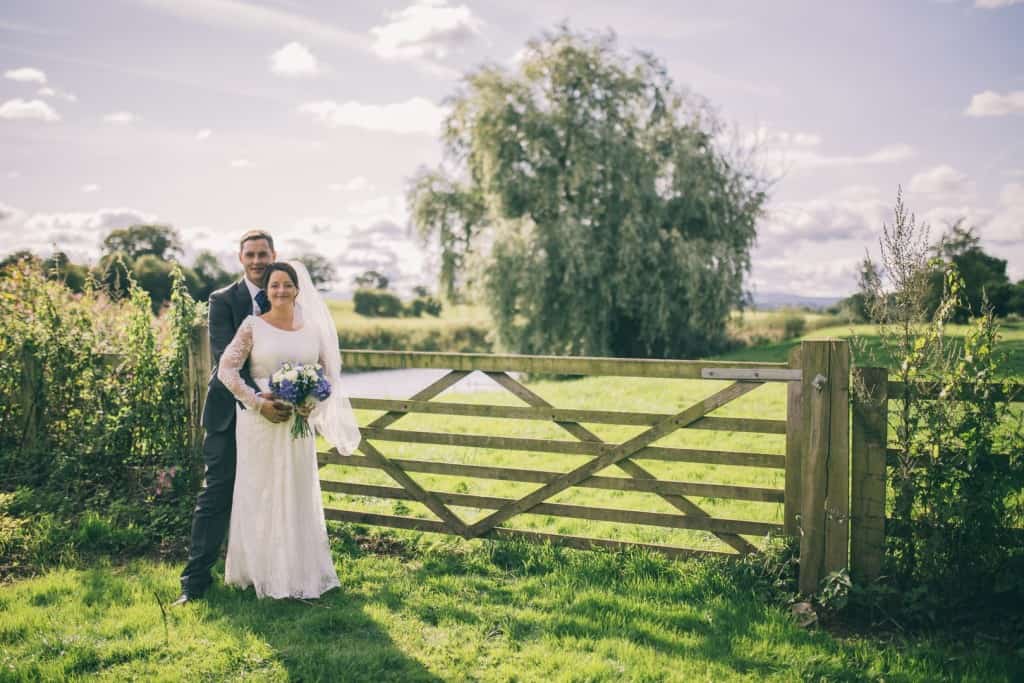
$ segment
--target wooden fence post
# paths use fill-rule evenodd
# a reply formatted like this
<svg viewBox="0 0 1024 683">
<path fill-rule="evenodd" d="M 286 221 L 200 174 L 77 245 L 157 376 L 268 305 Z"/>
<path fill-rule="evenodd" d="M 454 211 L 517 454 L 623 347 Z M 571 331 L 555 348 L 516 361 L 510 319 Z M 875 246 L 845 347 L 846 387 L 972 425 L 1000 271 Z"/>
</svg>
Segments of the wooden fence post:
<svg viewBox="0 0 1024 683">
<path fill-rule="evenodd" d="M 207 324 L 193 326 L 190 334 L 185 371 L 186 394 L 189 406 L 190 438 L 192 452 L 195 456 L 195 467 L 200 473 L 204 470 L 201 455 L 203 437 L 203 429 L 201 423 L 207 388 L 211 373 L 211 351 Z"/>
<path fill-rule="evenodd" d="M 844 340 L 806 341 L 801 343 L 803 436 L 804 444 L 801 481 L 801 537 L 799 590 L 809 594 L 817 591 L 821 578 L 830 572 L 847 567 L 849 535 L 849 346 Z"/>
<path fill-rule="evenodd" d="M 786 438 L 785 463 L 784 524 L 786 534 L 790 536 L 799 536 L 801 510 L 802 455 L 807 435 L 803 432 L 804 422 L 802 395 L 803 381 L 791 381 L 786 383 L 787 387 Z M 798 345 L 789 354 L 789 368 L 801 368 L 801 349 Z"/>
<path fill-rule="evenodd" d="M 886 368 L 855 368 L 853 373 L 852 428 L 851 571 L 855 581 L 868 582 L 880 576 L 885 543 L 886 454 L 888 431 L 888 372 Z"/>
</svg>

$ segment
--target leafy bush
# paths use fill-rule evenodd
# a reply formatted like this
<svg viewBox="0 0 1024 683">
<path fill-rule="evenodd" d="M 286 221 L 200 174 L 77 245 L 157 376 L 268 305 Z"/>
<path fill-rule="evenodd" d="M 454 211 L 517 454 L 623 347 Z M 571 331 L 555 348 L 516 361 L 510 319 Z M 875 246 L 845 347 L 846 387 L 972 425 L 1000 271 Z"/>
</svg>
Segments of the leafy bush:
<svg viewBox="0 0 1024 683">
<path fill-rule="evenodd" d="M 353 296 L 354 309 L 356 313 L 370 317 L 398 317 L 402 315 L 404 308 L 400 298 L 396 295 L 385 290 L 371 289 L 358 289 Z"/>
<path fill-rule="evenodd" d="M 904 618 L 948 622 L 953 619 L 973 619 L 996 610 L 1024 609 L 1024 583 L 1019 579 L 1024 550 L 1020 529 L 1024 516 L 1024 433 L 1020 416 L 1005 399 L 1011 386 L 996 381 L 1004 358 L 995 351 L 999 328 L 991 308 L 986 305 L 961 344 L 946 338 L 945 326 L 964 305 L 964 284 L 954 264 L 928 257 L 926 226 L 917 226 L 898 197 L 894 226 L 885 226 L 882 247 L 882 268 L 865 289 L 870 317 L 878 323 L 883 352 L 897 361 L 896 377 L 907 386 L 929 381 L 939 394 L 934 400 L 908 390 L 889 413 L 895 428 L 896 465 L 889 470 L 892 490 L 891 519 L 886 528 L 889 592 L 879 588 L 875 594 L 898 598 Z M 925 285 L 939 276 L 944 284 L 939 304 L 935 307 Z M 893 284 L 883 290 L 882 281 Z"/>
<path fill-rule="evenodd" d="M 413 327 L 360 327 L 356 329 L 342 327 L 338 332 L 340 346 L 347 349 L 433 351 L 472 353 L 487 353 L 493 351 L 493 343 L 490 332 L 487 328 L 467 323 L 466 324 Z"/>
<path fill-rule="evenodd" d="M 175 272 L 169 311 L 162 318 L 153 318 L 149 295 L 129 280 L 128 297 L 114 302 L 88 281 L 82 294 L 74 294 L 59 282 L 49 281 L 37 266 L 27 263 L 0 272 L 0 492 L 20 491 L 18 504 L 0 514 L 24 514 L 30 520 L 0 546 L 29 552 L 32 544 L 14 543 L 12 538 L 50 539 L 46 524 L 78 534 L 72 538 L 55 539 L 68 545 L 134 551 L 183 541 L 187 533 L 192 497 L 198 478 L 191 450 L 188 399 L 182 379 L 191 329 L 202 318 L 200 309 L 187 294 L 181 272 Z M 0 564 L 12 559 L 0 556 Z"/>
<path fill-rule="evenodd" d="M 783 321 L 783 339 L 787 340 L 797 338 L 802 336 L 806 333 L 807 325 L 804 315 L 787 315 Z"/>
</svg>

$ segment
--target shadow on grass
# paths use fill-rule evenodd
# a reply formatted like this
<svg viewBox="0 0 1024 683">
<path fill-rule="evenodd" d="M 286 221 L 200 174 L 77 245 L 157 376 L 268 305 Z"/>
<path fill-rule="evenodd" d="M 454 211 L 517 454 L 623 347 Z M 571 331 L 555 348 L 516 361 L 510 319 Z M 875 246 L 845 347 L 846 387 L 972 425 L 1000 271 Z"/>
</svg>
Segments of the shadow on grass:
<svg viewBox="0 0 1024 683">
<path fill-rule="evenodd" d="M 334 589 L 313 601 L 258 599 L 252 589 L 242 590 L 217 584 L 208 594 L 204 618 L 208 623 L 219 624 L 238 633 L 251 634 L 272 648 L 275 660 L 287 671 L 290 680 L 313 681 L 343 680 L 348 681 L 395 681 L 438 682 L 443 681 L 394 644 L 388 633 L 366 612 L 366 600 L 343 589 Z"/>
</svg>

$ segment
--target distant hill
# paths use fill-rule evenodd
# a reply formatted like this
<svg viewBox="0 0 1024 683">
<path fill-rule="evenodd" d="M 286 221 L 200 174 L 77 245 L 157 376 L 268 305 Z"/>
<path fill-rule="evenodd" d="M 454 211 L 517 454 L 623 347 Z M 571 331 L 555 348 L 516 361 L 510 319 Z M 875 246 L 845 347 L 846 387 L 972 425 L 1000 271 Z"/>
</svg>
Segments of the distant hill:
<svg viewBox="0 0 1024 683">
<path fill-rule="evenodd" d="M 829 297 L 817 297 L 778 292 L 753 292 L 753 298 L 754 308 L 761 310 L 772 310 L 785 307 L 800 307 L 804 306 L 814 309 L 824 309 L 838 302 L 842 297 L 835 296 Z"/>
</svg>

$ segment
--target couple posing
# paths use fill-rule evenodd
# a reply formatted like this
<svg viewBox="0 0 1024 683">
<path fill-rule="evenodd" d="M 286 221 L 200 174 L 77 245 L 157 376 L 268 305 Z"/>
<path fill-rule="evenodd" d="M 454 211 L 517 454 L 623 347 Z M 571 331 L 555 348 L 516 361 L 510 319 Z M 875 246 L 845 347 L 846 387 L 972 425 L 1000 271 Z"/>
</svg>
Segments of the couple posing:
<svg viewBox="0 0 1024 683">
<path fill-rule="evenodd" d="M 203 414 L 205 479 L 194 512 L 189 560 L 181 576 L 182 593 L 175 604 L 182 604 L 201 597 L 212 583 L 211 571 L 227 532 L 229 538 L 224 582 L 246 588 L 252 585 L 260 598 L 315 598 L 339 584 L 329 550 L 315 452 L 315 436 L 293 437 L 290 432 L 293 411 L 308 417 L 310 426 L 343 454 L 352 453 L 361 439 L 350 404 L 339 388 L 341 363 L 336 330 L 327 307 L 301 262 L 277 262 L 272 237 L 264 231 L 250 231 L 241 237 L 239 257 L 245 276 L 234 284 L 211 294 L 209 301 L 209 326 L 214 374 L 210 380 Z M 283 363 L 321 364 L 332 389 L 330 397 L 312 407 L 295 407 L 271 395 L 268 381 Z"/>
</svg>

